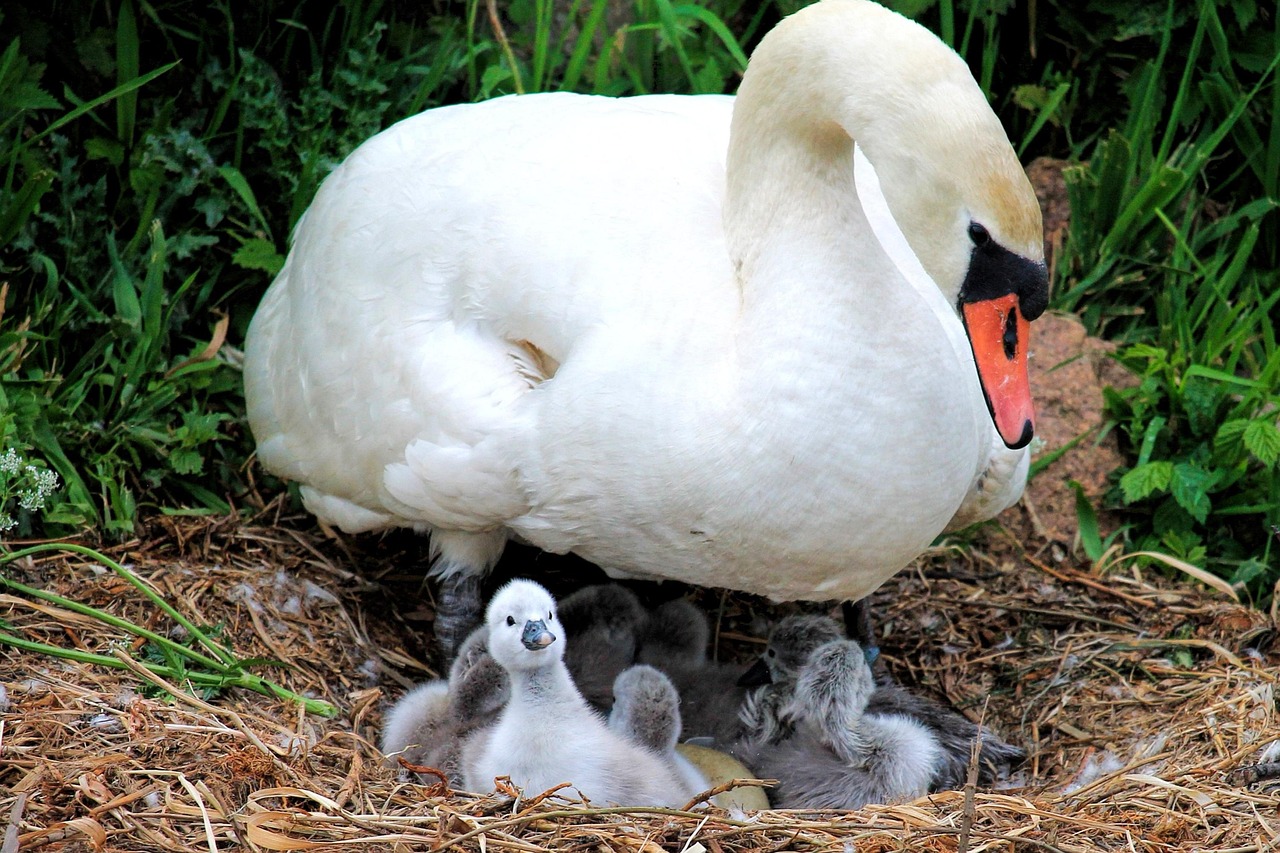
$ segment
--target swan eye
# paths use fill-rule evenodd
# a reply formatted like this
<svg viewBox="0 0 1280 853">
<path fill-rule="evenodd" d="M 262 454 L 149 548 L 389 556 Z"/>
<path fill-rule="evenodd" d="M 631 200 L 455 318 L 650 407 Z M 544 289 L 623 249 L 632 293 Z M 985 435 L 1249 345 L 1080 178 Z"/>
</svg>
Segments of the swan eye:
<svg viewBox="0 0 1280 853">
<path fill-rule="evenodd" d="M 509 615 L 506 619 L 506 624 L 509 626 L 515 626 L 515 621 L 514 617 Z"/>
<path fill-rule="evenodd" d="M 975 246 L 980 247 L 984 247 L 992 240 L 989 231 L 982 225 L 975 222 L 971 222 L 968 228 L 968 232 L 971 239 Z"/>
<path fill-rule="evenodd" d="M 547 621 L 552 621 L 554 617 L 553 616 L 552 612 L 549 611 L 547 615 Z"/>
</svg>

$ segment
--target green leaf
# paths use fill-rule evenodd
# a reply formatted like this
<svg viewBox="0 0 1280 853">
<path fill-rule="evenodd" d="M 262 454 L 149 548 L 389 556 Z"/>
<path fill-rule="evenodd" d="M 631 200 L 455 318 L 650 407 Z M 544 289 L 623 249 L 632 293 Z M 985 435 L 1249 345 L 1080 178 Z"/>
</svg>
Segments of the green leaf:
<svg viewBox="0 0 1280 853">
<path fill-rule="evenodd" d="M 227 183 L 239 196 L 264 232 L 270 235 L 270 229 L 266 219 L 260 208 L 255 195 L 247 180 L 241 172 L 233 166 L 227 165 L 219 168 L 218 172 Z"/>
<path fill-rule="evenodd" d="M 1232 586 L 1246 586 L 1256 579 L 1266 574 L 1268 567 L 1266 563 L 1255 558 L 1249 558 L 1240 564 L 1232 575 L 1229 581 Z"/>
<path fill-rule="evenodd" d="M 1166 491 L 1170 486 L 1173 476 L 1173 463 L 1165 461 L 1143 463 L 1125 474 L 1120 481 L 1125 503 L 1130 504 L 1143 499 L 1154 493 Z"/>
<path fill-rule="evenodd" d="M 1228 454 L 1234 456 L 1241 453 L 1245 449 L 1244 442 L 1244 431 L 1253 422 L 1244 418 L 1225 421 L 1219 427 L 1214 438 L 1214 449 L 1221 453 Z"/>
<path fill-rule="evenodd" d="M 182 475 L 192 475 L 201 473 L 204 467 L 204 460 L 199 451 L 193 448 L 178 448 L 171 451 L 169 455 L 169 462 L 175 473 Z"/>
<path fill-rule="evenodd" d="M 234 254 L 232 259 L 235 264 L 241 268 L 262 270 L 273 276 L 278 275 L 284 264 L 284 257 L 278 253 L 275 246 L 271 241 L 261 238 L 253 238 L 246 241 Z"/>
<path fill-rule="evenodd" d="M 1187 378 L 1183 388 L 1182 405 L 1188 417 L 1189 424 L 1194 435 L 1201 436 L 1211 433 L 1215 425 L 1218 405 L 1224 395 L 1221 387 L 1208 379 L 1200 377 Z"/>
<path fill-rule="evenodd" d="M 1208 493 L 1218 478 L 1217 474 L 1192 463 L 1180 463 L 1174 467 L 1170 490 L 1177 503 L 1201 524 L 1205 523 L 1211 508 L 1211 503 Z"/>
<path fill-rule="evenodd" d="M 1091 561 L 1098 561 L 1104 553 L 1104 547 L 1100 536 L 1096 512 L 1085 494 L 1082 486 L 1078 481 L 1070 480 L 1069 485 L 1075 494 L 1075 505 L 1081 544 L 1086 554 Z"/>
<path fill-rule="evenodd" d="M 1275 423 L 1262 420 L 1255 420 L 1248 423 L 1243 432 L 1243 442 L 1246 448 L 1267 467 L 1273 467 L 1280 458 L 1280 432 Z"/>
<path fill-rule="evenodd" d="M 91 160 L 96 159 L 102 159 L 117 167 L 123 163 L 125 153 L 123 145 L 115 140 L 99 137 L 89 139 L 85 143 L 86 157 Z"/>
<path fill-rule="evenodd" d="M 18 191 L 6 199 L 0 209 L 0 246 L 4 246 L 20 232 L 32 214 L 38 210 L 42 198 L 52 186 L 55 176 L 52 171 L 41 169 L 27 179 Z"/>
</svg>

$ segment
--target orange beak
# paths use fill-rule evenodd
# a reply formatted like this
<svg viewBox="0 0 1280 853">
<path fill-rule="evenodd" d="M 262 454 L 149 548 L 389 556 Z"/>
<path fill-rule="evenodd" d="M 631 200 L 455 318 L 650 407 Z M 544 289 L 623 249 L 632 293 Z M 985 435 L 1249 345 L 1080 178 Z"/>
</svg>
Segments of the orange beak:
<svg viewBox="0 0 1280 853">
<path fill-rule="evenodd" d="M 1034 416 L 1027 367 L 1030 324 L 1019 309 L 1019 297 L 1015 294 L 1007 294 L 999 297 L 962 304 L 962 314 L 988 408 L 996 428 L 1004 442 L 1011 450 L 1027 446 L 1034 434 Z"/>
</svg>

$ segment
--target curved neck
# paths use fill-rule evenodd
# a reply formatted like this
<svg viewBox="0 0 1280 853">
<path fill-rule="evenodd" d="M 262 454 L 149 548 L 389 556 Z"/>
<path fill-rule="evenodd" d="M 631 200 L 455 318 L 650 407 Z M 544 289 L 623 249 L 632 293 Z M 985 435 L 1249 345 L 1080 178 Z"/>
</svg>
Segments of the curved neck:
<svg viewBox="0 0 1280 853">
<path fill-rule="evenodd" d="M 858 205 L 853 183 L 853 145 L 856 141 L 881 177 L 886 199 L 907 240 L 931 278 L 954 305 L 968 260 L 969 245 L 936 239 L 938 235 L 961 233 L 968 222 L 958 222 L 957 186 L 993 157 L 1012 158 L 1002 129 L 961 59 L 920 27 L 867 0 L 825 0 L 790 17 L 772 31 L 754 52 L 735 103 L 727 164 L 725 226 L 732 258 L 748 282 L 770 247 L 757 236 L 784 233 L 793 217 L 822 210 L 832 238 L 844 241 L 853 233 L 847 226 Z"/>
</svg>

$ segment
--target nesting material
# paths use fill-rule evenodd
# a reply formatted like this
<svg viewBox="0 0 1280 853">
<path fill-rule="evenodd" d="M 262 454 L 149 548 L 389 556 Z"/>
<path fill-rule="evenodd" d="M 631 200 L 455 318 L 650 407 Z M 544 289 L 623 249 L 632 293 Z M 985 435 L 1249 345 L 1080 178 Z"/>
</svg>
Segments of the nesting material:
<svg viewBox="0 0 1280 853">
<path fill-rule="evenodd" d="M 606 809 L 565 799 L 566 789 L 543 796 L 465 795 L 437 785 L 403 783 L 375 747 L 384 708 L 415 682 L 442 675 L 428 665 L 430 599 L 415 580 L 414 554 L 396 540 L 324 541 L 264 517 L 251 526 L 232 520 L 158 520 L 148 537 L 110 551 L 198 624 L 224 626 L 221 637 L 243 658 L 275 659 L 288 666 L 258 670 L 291 689 L 327 699 L 341 708 L 334 720 L 304 715 L 293 705 L 242 690 L 207 699 L 157 697 L 132 674 L 2 649 L 0 679 L 9 707 L 0 719 L 0 850 L 204 851 L 238 849 L 603 851 L 756 850 L 1116 851 L 1261 850 L 1277 840 L 1280 797 L 1271 745 L 1278 740 L 1275 628 L 1265 615 L 1150 572 L 1098 575 L 1071 561 L 1043 563 L 1036 544 L 992 532 L 970 552 L 933 554 L 892 580 L 877 600 L 890 672 L 914 688 L 944 696 L 973 719 L 983 716 L 1007 739 L 1025 746 L 1031 757 L 1005 790 L 947 791 L 905 803 L 841 813 L 725 810 L 701 804 L 672 809 Z M 5 574 L 167 633 L 173 629 L 121 581 L 73 556 L 6 566 Z M 11 634 L 99 653 L 133 640 L 118 630 L 50 604 L 0 592 L 0 617 Z M 698 603 L 719 617 L 712 643 L 721 658 L 748 659 L 758 652 L 769 621 L 787 611 L 744 597 L 705 592 Z"/>
</svg>

